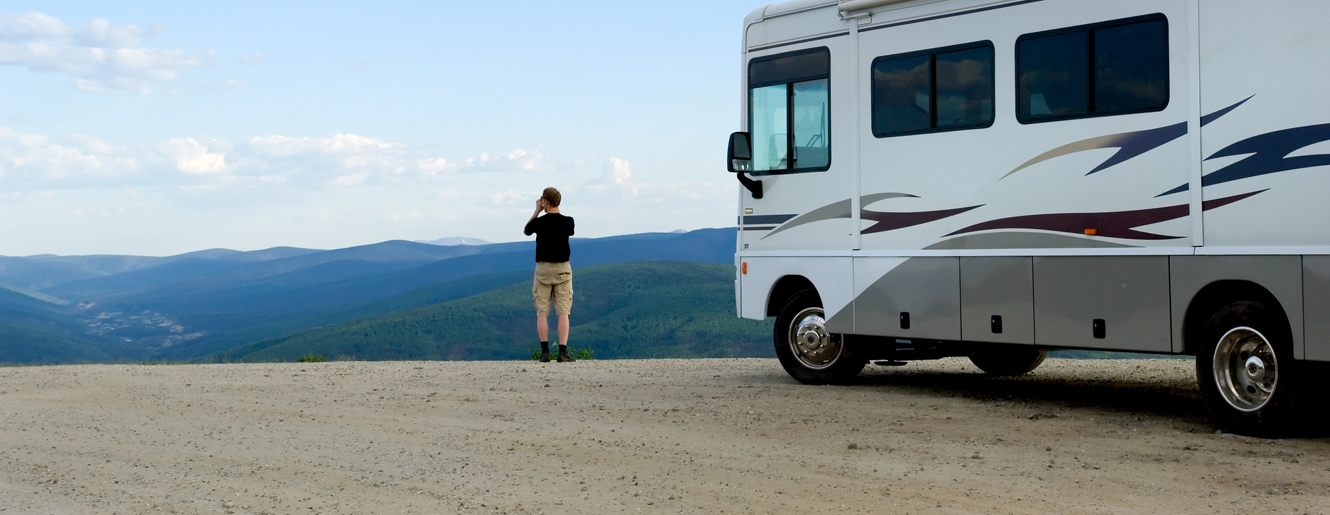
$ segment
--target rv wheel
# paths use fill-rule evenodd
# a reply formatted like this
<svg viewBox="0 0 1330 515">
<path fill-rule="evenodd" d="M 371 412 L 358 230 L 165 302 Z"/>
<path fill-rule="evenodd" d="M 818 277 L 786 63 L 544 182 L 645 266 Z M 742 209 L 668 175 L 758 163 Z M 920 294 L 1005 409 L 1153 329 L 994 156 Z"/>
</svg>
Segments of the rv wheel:
<svg viewBox="0 0 1330 515">
<path fill-rule="evenodd" d="M 1204 326 L 1201 335 L 1203 345 L 1197 349 L 1196 366 L 1199 387 L 1208 409 L 1219 424 L 1232 432 L 1254 436 L 1276 436 L 1289 430 L 1295 421 L 1299 387 L 1298 364 L 1292 358 L 1290 333 L 1285 324 L 1261 303 L 1244 301 L 1230 304 L 1218 310 Z"/>
<path fill-rule="evenodd" d="M 1048 354 L 1046 350 L 1041 350 L 1002 345 L 995 345 L 990 347 L 970 353 L 969 358 L 973 364 L 988 374 L 999 376 L 1017 376 L 1031 372 L 1044 362 Z"/>
<path fill-rule="evenodd" d="M 824 312 L 815 293 L 810 290 L 795 294 L 779 313 L 774 329 L 775 351 L 783 367 L 795 379 L 806 384 L 832 384 L 845 382 L 858 374 L 866 364 L 866 360 L 850 357 L 842 338 L 827 332 L 825 325 Z"/>
</svg>

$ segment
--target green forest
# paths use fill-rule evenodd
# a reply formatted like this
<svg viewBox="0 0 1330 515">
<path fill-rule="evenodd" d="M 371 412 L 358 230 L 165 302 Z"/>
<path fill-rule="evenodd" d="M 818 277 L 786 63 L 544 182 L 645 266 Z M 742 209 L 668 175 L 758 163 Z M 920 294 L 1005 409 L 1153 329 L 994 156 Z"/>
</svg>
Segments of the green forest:
<svg viewBox="0 0 1330 515">
<path fill-rule="evenodd" d="M 589 350 L 599 359 L 636 358 L 772 357 L 771 322 L 740 319 L 734 314 L 734 266 L 725 264 L 663 261 L 640 261 L 578 268 L 574 274 L 574 300 L 570 347 Z M 198 361 L 239 362 L 295 361 L 308 354 L 327 356 L 331 359 L 404 360 L 471 360 L 526 359 L 537 344 L 529 279 L 524 278 L 517 283 L 485 293 L 428 306 L 392 312 L 267 339 L 206 356 Z"/>
</svg>

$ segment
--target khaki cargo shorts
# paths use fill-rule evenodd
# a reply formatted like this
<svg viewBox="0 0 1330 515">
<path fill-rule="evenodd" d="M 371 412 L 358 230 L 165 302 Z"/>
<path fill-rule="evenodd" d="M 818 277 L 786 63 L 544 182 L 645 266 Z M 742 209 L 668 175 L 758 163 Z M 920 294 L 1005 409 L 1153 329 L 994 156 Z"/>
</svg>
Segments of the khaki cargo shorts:
<svg viewBox="0 0 1330 515">
<path fill-rule="evenodd" d="M 556 315 L 570 315 L 573 295 L 572 278 L 572 270 L 569 262 L 554 263 L 546 262 L 537 262 L 532 289 L 535 308 L 538 316 L 548 316 L 552 299 L 554 304 Z"/>
</svg>

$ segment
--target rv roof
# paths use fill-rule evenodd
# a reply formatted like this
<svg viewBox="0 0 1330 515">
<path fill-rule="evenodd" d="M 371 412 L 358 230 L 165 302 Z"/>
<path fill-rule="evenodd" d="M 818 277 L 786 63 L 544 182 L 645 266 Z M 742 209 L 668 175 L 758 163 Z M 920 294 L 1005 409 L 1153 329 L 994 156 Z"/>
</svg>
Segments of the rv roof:
<svg viewBox="0 0 1330 515">
<path fill-rule="evenodd" d="M 747 25 L 764 19 L 838 4 L 838 0 L 793 0 L 769 5 L 755 10 L 746 17 Z"/>
</svg>

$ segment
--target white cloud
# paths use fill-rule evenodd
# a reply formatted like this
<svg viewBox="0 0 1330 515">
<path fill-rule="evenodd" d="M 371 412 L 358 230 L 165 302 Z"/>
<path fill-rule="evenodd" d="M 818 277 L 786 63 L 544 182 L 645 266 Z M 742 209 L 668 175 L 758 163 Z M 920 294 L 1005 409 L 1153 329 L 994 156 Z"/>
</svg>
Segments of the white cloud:
<svg viewBox="0 0 1330 515">
<path fill-rule="evenodd" d="M 584 185 L 588 191 L 599 193 L 617 192 L 620 197 L 637 197 L 640 191 L 639 185 L 632 180 L 631 166 L 628 161 L 617 158 L 611 158 L 604 164 L 602 175 L 598 178 L 588 181 Z"/>
<path fill-rule="evenodd" d="M 199 87 L 206 90 L 222 92 L 231 91 L 243 91 L 248 85 L 248 81 L 229 80 L 219 83 L 208 83 L 200 84 Z"/>
<path fill-rule="evenodd" d="M 630 162 L 616 158 L 611 158 L 604 166 L 604 172 L 599 180 L 591 182 L 593 184 L 629 184 L 631 177 Z"/>
<path fill-rule="evenodd" d="M 508 190 L 494 193 L 491 198 L 494 204 L 510 205 L 522 203 L 528 201 L 534 205 L 534 200 L 540 198 L 540 193 L 527 191 Z"/>
<path fill-rule="evenodd" d="M 228 168 L 225 161 L 226 151 L 210 152 L 210 145 L 206 145 L 193 138 L 178 138 L 170 140 L 163 145 L 163 152 L 172 159 L 176 168 L 183 172 L 191 174 L 201 174 L 223 172 Z"/>
<path fill-rule="evenodd" d="M 536 172 L 547 171 L 553 168 L 553 163 L 539 152 L 532 152 L 522 149 L 517 149 L 506 153 L 494 155 L 483 153 L 479 156 L 474 158 L 468 158 L 459 165 L 464 168 L 488 171 L 515 171 Z"/>
<path fill-rule="evenodd" d="M 241 59 L 241 62 L 245 64 L 256 65 L 262 64 L 264 60 L 264 56 L 260 53 L 254 53 L 246 56 Z"/>
<path fill-rule="evenodd" d="M 0 180 L 11 190 L 20 185 L 45 184 L 70 179 L 93 182 L 134 172 L 139 168 L 139 160 L 127 151 L 117 148 L 106 142 L 82 136 L 70 136 L 67 141 L 57 143 L 42 135 L 19 132 L 0 126 Z"/>
<path fill-rule="evenodd" d="M 183 70 L 212 65 L 213 51 L 193 52 L 176 49 L 151 49 L 140 46 L 144 38 L 158 32 L 133 25 L 119 25 L 98 19 L 76 28 L 45 14 L 33 12 L 23 15 L 0 15 L 0 65 L 23 66 L 33 71 L 69 74 L 73 79 L 72 84 L 78 89 L 95 92 L 115 91 L 145 94 L 151 92 L 158 83 L 178 80 Z"/>
</svg>

